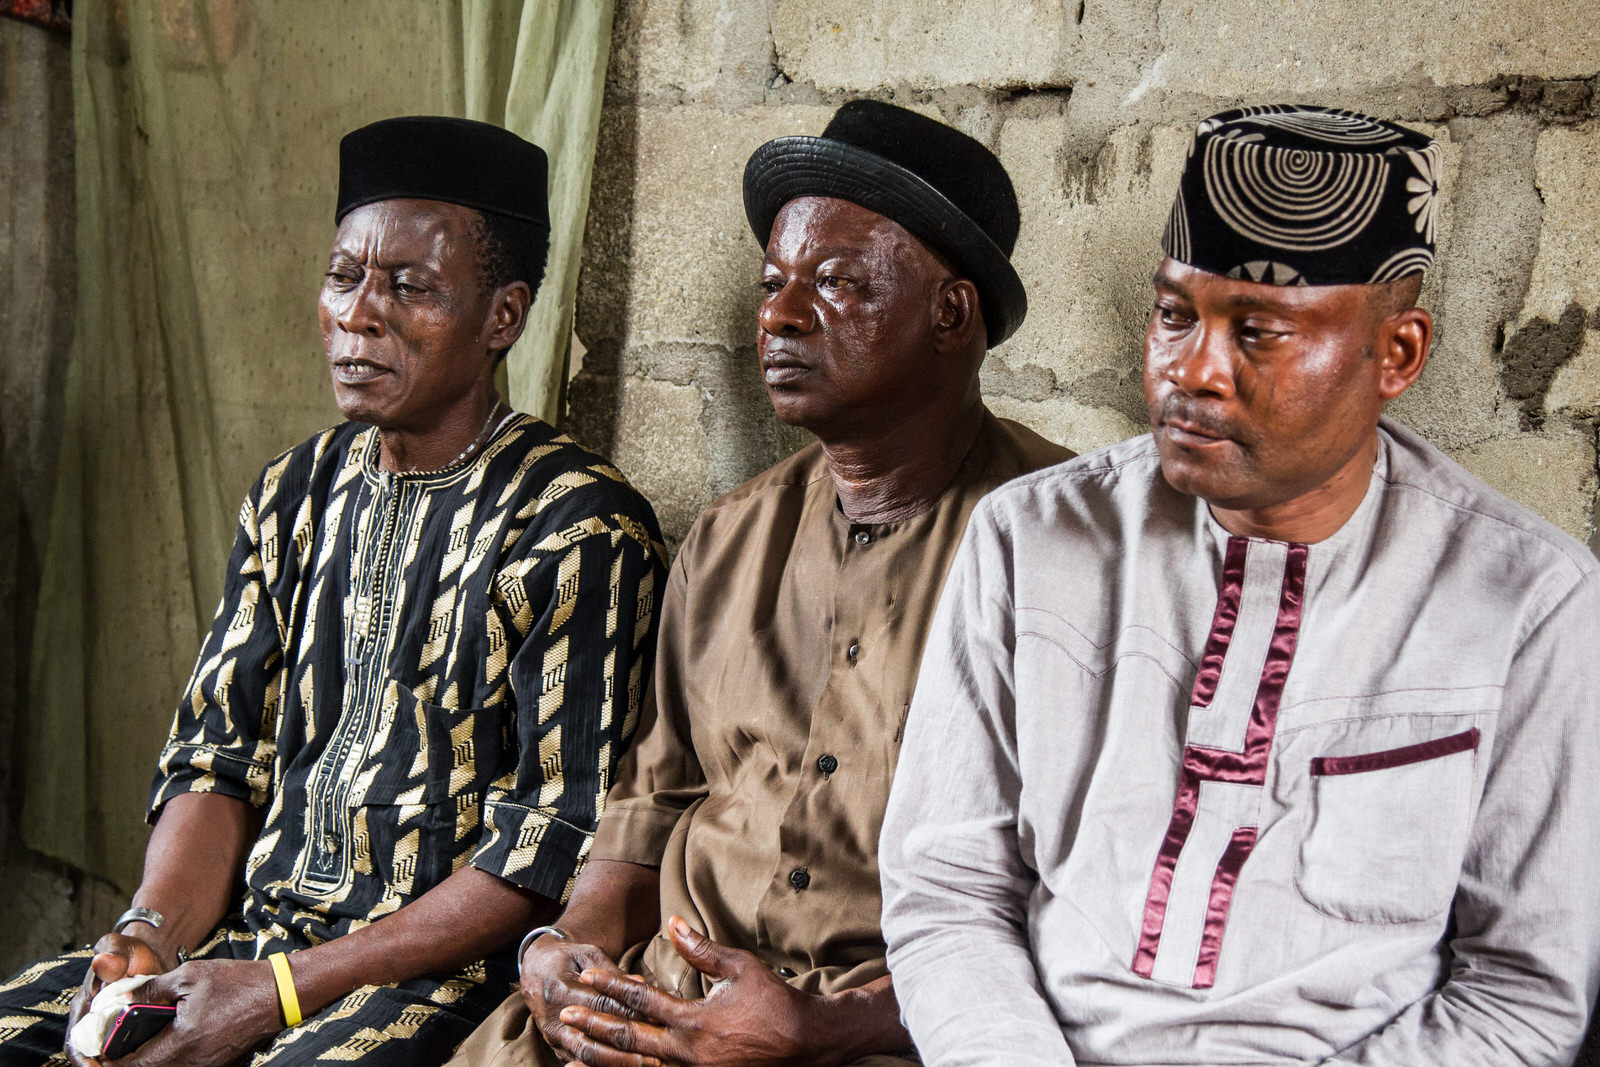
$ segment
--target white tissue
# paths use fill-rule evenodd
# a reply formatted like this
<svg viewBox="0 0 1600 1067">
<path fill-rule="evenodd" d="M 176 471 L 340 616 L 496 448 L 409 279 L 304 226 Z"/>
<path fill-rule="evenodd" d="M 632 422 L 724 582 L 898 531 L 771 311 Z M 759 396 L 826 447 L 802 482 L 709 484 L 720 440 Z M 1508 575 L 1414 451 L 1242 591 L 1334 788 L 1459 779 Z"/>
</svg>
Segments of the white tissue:
<svg viewBox="0 0 1600 1067">
<path fill-rule="evenodd" d="M 103 987 L 94 997 L 88 1009 L 71 1030 L 70 1041 L 74 1050 L 84 1057 L 92 1059 L 100 1056 L 110 1027 L 122 1010 L 135 1001 L 135 993 L 155 976 L 140 975 L 117 980 Z"/>
</svg>

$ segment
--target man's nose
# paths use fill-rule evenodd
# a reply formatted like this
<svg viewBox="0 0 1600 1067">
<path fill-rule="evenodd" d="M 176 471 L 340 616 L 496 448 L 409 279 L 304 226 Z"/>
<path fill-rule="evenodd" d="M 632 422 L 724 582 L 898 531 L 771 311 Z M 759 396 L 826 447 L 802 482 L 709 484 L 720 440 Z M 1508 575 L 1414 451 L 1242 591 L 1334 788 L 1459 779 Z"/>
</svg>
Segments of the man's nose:
<svg viewBox="0 0 1600 1067">
<path fill-rule="evenodd" d="M 1226 330 L 1199 324 L 1186 337 L 1172 347 L 1169 354 L 1167 377 L 1188 395 L 1230 397 L 1234 391 L 1235 355 L 1231 341 Z"/>
<path fill-rule="evenodd" d="M 815 325 L 814 314 L 801 285 L 795 282 L 788 282 L 776 291 L 768 292 L 761 305 L 758 317 L 759 324 L 762 330 L 773 335 L 809 332 Z"/>
<path fill-rule="evenodd" d="M 342 302 L 337 311 L 336 320 L 342 331 L 380 337 L 385 331 L 384 322 L 380 307 L 381 297 L 377 290 L 376 282 L 369 274 L 355 286 L 342 295 Z"/>
</svg>

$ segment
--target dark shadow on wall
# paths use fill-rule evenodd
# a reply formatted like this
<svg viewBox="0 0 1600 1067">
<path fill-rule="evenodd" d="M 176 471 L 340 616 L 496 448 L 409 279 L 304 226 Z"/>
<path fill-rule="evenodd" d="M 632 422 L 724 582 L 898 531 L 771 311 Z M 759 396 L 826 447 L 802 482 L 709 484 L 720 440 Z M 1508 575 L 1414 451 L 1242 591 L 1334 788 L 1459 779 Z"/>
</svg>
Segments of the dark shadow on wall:
<svg viewBox="0 0 1600 1067">
<path fill-rule="evenodd" d="M 636 63 L 618 70 L 618 36 L 626 32 L 630 21 L 620 4 L 613 26 L 612 62 L 607 71 L 577 292 L 574 331 L 586 349 L 580 371 L 568 382 L 563 428 L 583 444 L 609 458 L 616 443 L 616 421 L 620 403 L 619 379 L 630 288 L 630 258 L 637 151 L 638 112 L 634 102 L 638 79 Z"/>
</svg>

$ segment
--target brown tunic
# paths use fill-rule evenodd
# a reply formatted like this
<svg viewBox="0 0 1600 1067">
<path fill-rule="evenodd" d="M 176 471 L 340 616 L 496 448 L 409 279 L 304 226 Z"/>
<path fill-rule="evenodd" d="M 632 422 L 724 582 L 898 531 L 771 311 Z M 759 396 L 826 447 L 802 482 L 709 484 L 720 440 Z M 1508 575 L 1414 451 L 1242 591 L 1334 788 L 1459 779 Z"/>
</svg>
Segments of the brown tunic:
<svg viewBox="0 0 1600 1067">
<path fill-rule="evenodd" d="M 661 867 L 662 934 L 626 954 L 625 965 L 679 996 L 702 996 L 701 978 L 679 958 L 664 932 L 664 921 L 675 913 L 723 944 L 753 951 L 805 991 L 825 993 L 860 986 L 887 973 L 880 924 L 878 836 L 924 642 L 943 582 L 974 506 L 985 493 L 1020 474 L 1069 459 L 1072 454 L 1020 425 L 987 414 L 977 439 L 950 486 L 931 509 L 907 520 L 878 524 L 851 523 L 841 512 L 820 446 L 814 444 L 713 503 L 696 521 L 677 556 L 666 587 L 654 682 L 646 696 L 635 744 L 618 769 L 590 857 Z"/>
</svg>

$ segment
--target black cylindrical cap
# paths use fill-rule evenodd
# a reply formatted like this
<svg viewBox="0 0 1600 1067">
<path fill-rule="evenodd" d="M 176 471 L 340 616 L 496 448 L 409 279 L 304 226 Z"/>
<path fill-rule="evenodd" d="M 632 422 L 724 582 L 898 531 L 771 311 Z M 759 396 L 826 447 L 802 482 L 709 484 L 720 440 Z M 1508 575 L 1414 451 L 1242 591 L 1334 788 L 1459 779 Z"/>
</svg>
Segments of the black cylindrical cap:
<svg viewBox="0 0 1600 1067">
<path fill-rule="evenodd" d="M 437 200 L 505 216 L 549 229 L 547 194 L 548 162 L 544 150 L 499 126 L 471 120 L 433 116 L 405 116 L 378 121 L 347 134 L 341 141 L 339 186 L 335 223 L 357 207 L 384 200 L 406 198 Z"/>
</svg>

